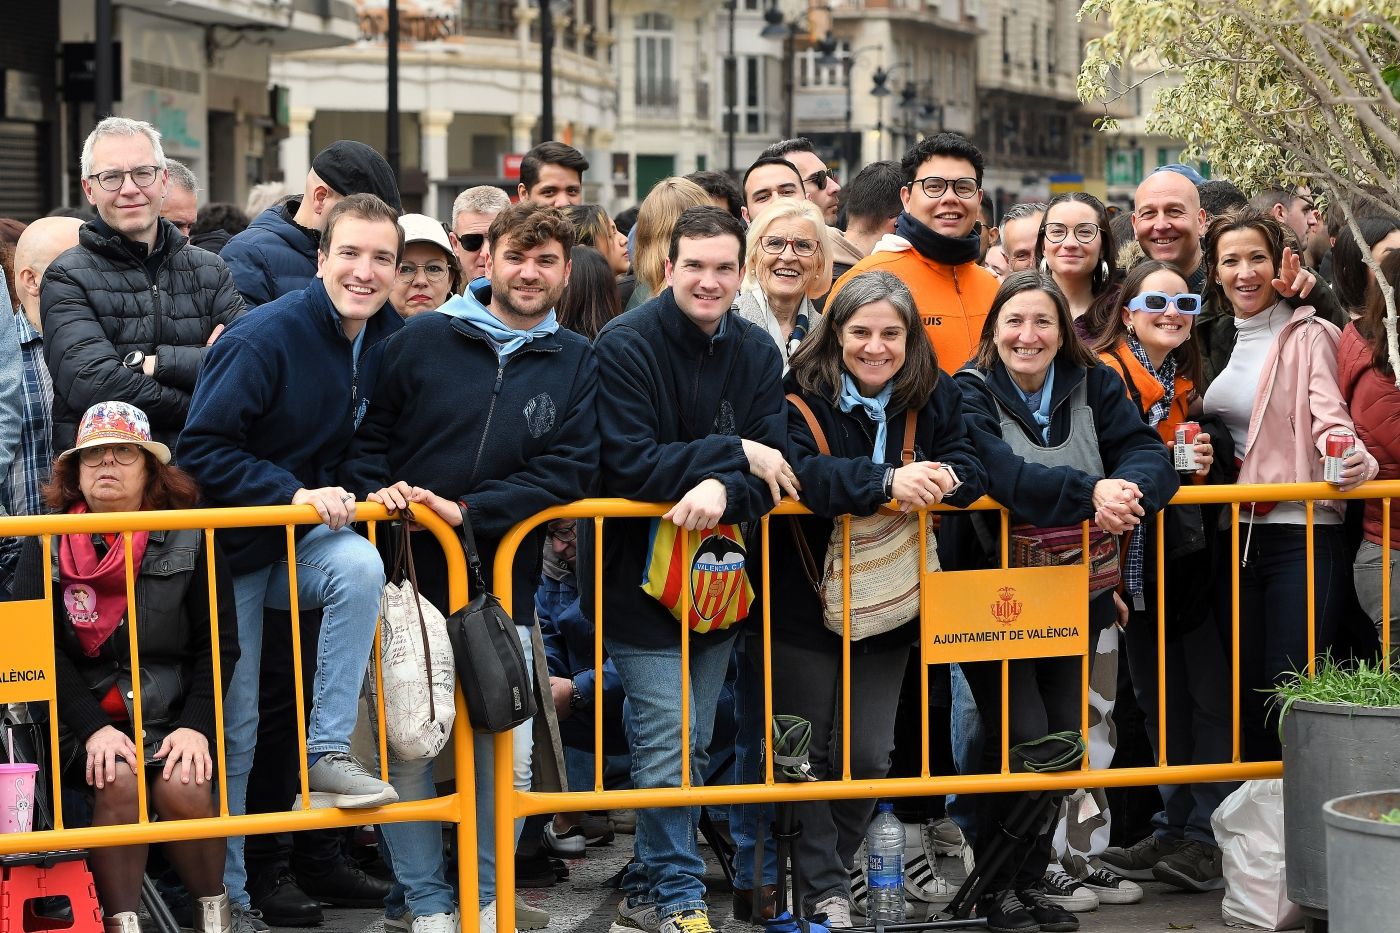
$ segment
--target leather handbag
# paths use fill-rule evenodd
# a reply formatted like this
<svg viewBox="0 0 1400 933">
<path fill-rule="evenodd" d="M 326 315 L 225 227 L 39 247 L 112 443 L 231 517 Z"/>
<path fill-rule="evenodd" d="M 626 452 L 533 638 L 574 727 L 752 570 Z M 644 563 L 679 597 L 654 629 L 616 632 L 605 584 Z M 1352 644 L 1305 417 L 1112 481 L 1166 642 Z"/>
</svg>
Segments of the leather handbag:
<svg viewBox="0 0 1400 933">
<path fill-rule="evenodd" d="M 820 571 L 795 518 L 790 525 L 808 578 L 822 603 L 825 628 L 839 635 L 843 633 L 845 578 L 850 567 L 850 628 L 852 642 L 890 631 L 919 616 L 921 574 L 940 570 L 932 514 L 923 514 L 926 548 L 924 567 L 920 567 L 920 513 L 906 513 L 883 506 L 871 516 L 850 516 L 850 552 L 848 561 L 841 519 L 835 520 Z M 786 397 L 799 410 L 811 431 L 821 454 L 831 456 L 829 445 L 808 404 L 794 393 Z M 913 462 L 917 410 L 910 409 L 906 415 L 901 463 L 907 465 Z"/>
<path fill-rule="evenodd" d="M 467 560 L 473 597 L 466 607 L 452 614 L 446 622 L 452 648 L 457 678 L 462 690 L 470 722 L 475 731 L 490 733 L 506 732 L 534 717 L 537 707 L 533 680 L 526 665 L 522 645 L 514 623 L 497 598 L 487 590 L 482 572 L 481 558 L 475 542 L 467 509 L 462 508 L 459 534 Z"/>
</svg>

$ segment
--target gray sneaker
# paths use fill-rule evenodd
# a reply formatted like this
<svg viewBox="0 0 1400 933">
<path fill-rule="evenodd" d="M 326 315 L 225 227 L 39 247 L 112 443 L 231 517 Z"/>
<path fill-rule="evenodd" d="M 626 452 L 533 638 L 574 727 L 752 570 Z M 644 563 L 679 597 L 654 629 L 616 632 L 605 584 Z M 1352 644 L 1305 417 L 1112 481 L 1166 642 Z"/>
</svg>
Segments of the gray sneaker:
<svg viewBox="0 0 1400 933">
<path fill-rule="evenodd" d="M 230 904 L 231 933 L 270 933 L 270 926 L 263 921 L 261 912 L 235 903 Z"/>
<path fill-rule="evenodd" d="M 344 752 L 330 752 L 322 756 L 308 772 L 308 783 L 312 808 L 369 808 L 393 803 L 398 800 L 398 794 L 392 786 L 369 774 L 352 756 Z M 293 805 L 294 809 L 301 807 L 299 794 Z"/>
<path fill-rule="evenodd" d="M 1196 841 L 1187 841 L 1173 852 L 1166 856 L 1153 867 L 1153 875 L 1156 880 L 1184 889 L 1201 892 L 1219 890 L 1225 887 L 1222 870 L 1222 854 L 1219 847 Z"/>
<path fill-rule="evenodd" d="M 1182 840 L 1162 841 L 1154 834 L 1150 834 L 1129 848 L 1110 847 L 1103 852 L 1099 860 L 1122 877 L 1137 881 L 1154 881 L 1153 869 L 1155 865 L 1182 845 Z"/>
</svg>

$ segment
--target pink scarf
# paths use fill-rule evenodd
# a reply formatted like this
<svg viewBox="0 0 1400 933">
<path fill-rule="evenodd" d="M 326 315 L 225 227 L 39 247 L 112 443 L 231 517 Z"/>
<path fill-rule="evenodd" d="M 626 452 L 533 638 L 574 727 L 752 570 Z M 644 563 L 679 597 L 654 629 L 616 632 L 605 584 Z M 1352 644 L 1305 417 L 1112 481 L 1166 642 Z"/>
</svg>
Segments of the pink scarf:
<svg viewBox="0 0 1400 933">
<path fill-rule="evenodd" d="M 94 658 L 127 613 L 126 563 L 123 544 L 119 538 L 99 562 L 92 537 L 85 534 L 62 535 L 59 547 L 59 583 L 65 608 L 85 654 Z M 139 532 L 132 535 L 133 560 L 139 570 L 149 536 L 148 532 Z M 79 502 L 69 509 L 69 514 L 83 514 L 89 511 L 85 502 Z"/>
</svg>

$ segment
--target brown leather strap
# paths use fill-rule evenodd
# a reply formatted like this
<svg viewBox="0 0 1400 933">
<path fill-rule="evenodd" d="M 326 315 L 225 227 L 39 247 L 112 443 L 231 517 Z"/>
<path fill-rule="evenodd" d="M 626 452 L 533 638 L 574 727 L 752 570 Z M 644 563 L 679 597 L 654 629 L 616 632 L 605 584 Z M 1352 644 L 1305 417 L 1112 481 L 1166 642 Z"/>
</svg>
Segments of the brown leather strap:
<svg viewBox="0 0 1400 933">
<path fill-rule="evenodd" d="M 911 407 L 906 414 L 904 430 L 903 447 L 901 455 L 901 465 L 908 465 L 914 462 L 915 456 L 915 439 L 917 410 Z"/>
<path fill-rule="evenodd" d="M 823 455 L 830 456 L 831 452 L 827 441 L 812 410 L 800 396 L 794 393 L 788 393 L 785 398 L 797 408 L 802 415 L 814 438 L 819 451 Z"/>
</svg>

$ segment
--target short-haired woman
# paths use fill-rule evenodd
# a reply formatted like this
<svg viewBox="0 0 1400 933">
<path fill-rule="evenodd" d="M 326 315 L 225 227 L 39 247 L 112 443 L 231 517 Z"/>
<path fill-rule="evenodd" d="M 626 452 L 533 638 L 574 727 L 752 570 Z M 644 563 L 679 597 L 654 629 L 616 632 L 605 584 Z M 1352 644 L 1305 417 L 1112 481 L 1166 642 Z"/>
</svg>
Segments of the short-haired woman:
<svg viewBox="0 0 1400 933">
<path fill-rule="evenodd" d="M 786 367 L 792 354 L 814 325 L 817 315 L 812 300 L 825 294 L 830 287 L 832 271 L 832 255 L 821 211 L 809 201 L 782 199 L 757 217 L 748 229 L 745 279 L 736 302 L 737 312 L 743 317 L 765 328 L 777 345 Z"/>
</svg>

